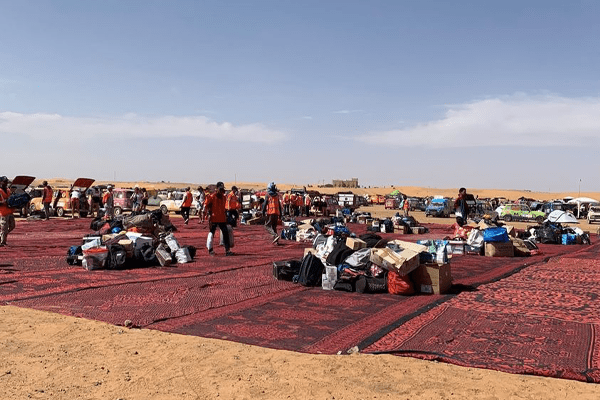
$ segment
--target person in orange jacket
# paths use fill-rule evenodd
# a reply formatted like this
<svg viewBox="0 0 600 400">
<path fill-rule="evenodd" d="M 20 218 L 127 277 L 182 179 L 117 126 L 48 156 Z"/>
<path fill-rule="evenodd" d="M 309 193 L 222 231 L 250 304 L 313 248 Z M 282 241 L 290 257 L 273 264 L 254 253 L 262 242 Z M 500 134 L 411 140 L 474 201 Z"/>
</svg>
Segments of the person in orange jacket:
<svg viewBox="0 0 600 400">
<path fill-rule="evenodd" d="M 42 200 L 43 206 L 45 213 L 45 219 L 49 221 L 50 213 L 50 205 L 52 202 L 53 195 L 53 191 L 51 187 L 48 183 L 47 181 L 43 181 L 42 186 L 43 184 L 43 189 Z"/>
<path fill-rule="evenodd" d="M 229 232 L 227 225 L 227 221 L 225 205 L 226 203 L 225 188 L 223 182 L 218 182 L 216 186 L 216 191 L 214 194 L 207 196 L 206 205 L 206 210 L 208 217 L 210 231 L 207 238 L 207 248 L 211 256 L 215 255 L 213 248 L 213 244 L 214 234 L 218 226 L 220 229 L 226 253 L 224 255 L 229 256 L 234 255 L 230 250 Z"/>
<path fill-rule="evenodd" d="M 312 201 L 310 195 L 307 193 L 304 198 L 304 206 L 306 218 L 310 216 L 310 210 L 312 203 Z"/>
<path fill-rule="evenodd" d="M 181 210 L 181 214 L 184 220 L 184 224 L 187 225 L 189 221 L 189 215 L 193 200 L 193 197 L 190 190 L 190 187 L 187 187 L 185 192 L 183 198 L 180 209 Z"/>
<path fill-rule="evenodd" d="M 227 222 L 233 227 L 237 227 L 237 221 L 239 217 L 239 211 L 237 211 L 241 209 L 241 204 L 239 200 L 239 192 L 237 187 L 233 186 L 231 190 L 228 194 L 226 200 L 226 206 Z"/>
<path fill-rule="evenodd" d="M 277 224 L 282 215 L 282 207 L 281 202 L 277 188 L 274 182 L 271 182 L 267 189 L 267 194 L 265 198 L 265 201 L 262 207 L 262 212 L 265 217 L 265 228 L 273 238 L 273 244 L 278 244 L 280 238 L 277 232 Z"/>
<path fill-rule="evenodd" d="M 288 191 L 287 190 L 283 196 L 283 215 L 285 216 L 289 216 L 290 214 L 290 202 L 291 204 L 290 192 Z"/>
<path fill-rule="evenodd" d="M 12 208 L 8 207 L 7 203 L 8 199 L 11 194 L 11 191 L 8 187 L 8 178 L 5 176 L 1 176 L 0 179 L 0 247 L 6 246 L 7 236 L 16 226 Z"/>
</svg>

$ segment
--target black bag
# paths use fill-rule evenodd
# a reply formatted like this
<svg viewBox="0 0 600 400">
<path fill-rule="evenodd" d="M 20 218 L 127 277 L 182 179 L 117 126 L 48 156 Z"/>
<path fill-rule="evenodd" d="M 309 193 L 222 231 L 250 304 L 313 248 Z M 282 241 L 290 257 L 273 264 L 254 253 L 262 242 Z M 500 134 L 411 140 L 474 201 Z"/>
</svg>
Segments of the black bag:
<svg viewBox="0 0 600 400">
<path fill-rule="evenodd" d="M 158 265 L 158 260 L 156 257 L 154 249 L 150 244 L 147 243 L 139 247 L 135 247 L 134 256 L 138 262 L 142 263 L 146 265 Z"/>
<path fill-rule="evenodd" d="M 7 206 L 11 208 L 21 208 L 27 205 L 31 199 L 31 196 L 27 193 L 20 193 L 16 194 L 12 194 L 7 200 Z"/>
<path fill-rule="evenodd" d="M 394 231 L 394 226 L 392 221 L 388 218 L 386 218 L 383 222 L 383 224 L 385 228 L 385 232 L 388 233 L 393 233 Z"/>
<path fill-rule="evenodd" d="M 335 290 L 345 291 L 350 292 L 354 292 L 354 287 L 353 282 L 350 281 L 338 280 L 335 284 L 333 288 Z"/>
<path fill-rule="evenodd" d="M 102 228 L 106 223 L 102 218 L 96 218 L 90 222 L 90 229 L 96 231 L 100 231 Z"/>
<path fill-rule="evenodd" d="M 561 243 L 561 233 L 560 229 L 556 229 L 549 225 L 545 225 L 536 230 L 536 238 L 540 243 L 547 244 L 557 244 Z"/>
<path fill-rule="evenodd" d="M 116 269 L 121 268 L 125 265 L 126 261 L 126 250 L 123 245 L 116 244 L 112 244 L 108 246 L 108 253 L 109 251 L 107 266 L 108 269 Z"/>
<path fill-rule="evenodd" d="M 373 248 L 382 238 L 382 237 L 376 234 L 370 233 L 368 233 L 363 235 L 359 236 L 359 238 L 367 243 L 367 247 L 369 248 Z"/>
<path fill-rule="evenodd" d="M 273 275 L 277 280 L 281 280 L 292 281 L 295 275 L 299 275 L 301 266 L 301 261 L 297 260 L 289 260 L 285 261 L 279 261 L 273 262 Z"/>
<path fill-rule="evenodd" d="M 383 277 L 372 277 L 363 275 L 359 276 L 355 284 L 356 291 L 360 293 L 387 293 L 387 274 L 384 274 Z"/>
<path fill-rule="evenodd" d="M 328 256 L 326 260 L 328 264 L 336 266 L 340 264 L 350 255 L 355 251 L 346 246 L 345 241 L 341 240 L 335 245 L 333 249 Z"/>
<path fill-rule="evenodd" d="M 298 275 L 294 276 L 294 282 L 298 283 L 304 286 L 317 286 L 321 284 L 322 274 L 325 268 L 323 264 L 320 259 L 313 254 L 309 253 L 303 258 Z"/>
</svg>

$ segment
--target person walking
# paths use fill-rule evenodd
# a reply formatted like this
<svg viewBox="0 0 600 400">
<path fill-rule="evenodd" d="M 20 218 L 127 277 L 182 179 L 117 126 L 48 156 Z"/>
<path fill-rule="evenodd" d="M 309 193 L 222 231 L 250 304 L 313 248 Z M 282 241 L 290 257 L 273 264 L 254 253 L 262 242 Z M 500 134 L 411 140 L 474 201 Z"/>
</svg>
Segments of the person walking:
<svg viewBox="0 0 600 400">
<path fill-rule="evenodd" d="M 216 185 L 216 192 L 213 194 L 208 196 L 206 202 L 206 208 L 209 224 L 209 233 L 207 239 L 207 248 L 210 255 L 214 257 L 213 241 L 215 232 L 217 227 L 220 229 L 225 249 L 225 255 L 228 256 L 234 255 L 230 250 L 229 230 L 228 230 L 225 206 L 226 200 L 224 183 L 219 181 Z"/>
<path fill-rule="evenodd" d="M 467 203 L 467 192 L 464 187 L 459 189 L 459 193 L 457 198 L 455 201 L 454 206 L 456 219 L 456 223 L 461 227 L 466 223 L 469 213 L 469 207 Z"/>
<path fill-rule="evenodd" d="M 239 211 L 237 211 L 241 209 L 241 204 L 239 200 L 239 192 L 237 187 L 233 186 L 231 190 L 227 196 L 226 203 L 227 222 L 233 227 L 237 227 L 237 221 L 239 217 Z"/>
<path fill-rule="evenodd" d="M 7 203 L 8 199 L 11 194 L 11 191 L 8 187 L 8 178 L 5 176 L 1 176 L 0 179 L 0 247 L 7 246 L 7 237 L 10 232 L 15 229 L 16 225 L 15 220 L 13 213 L 13 209 L 9 207 Z"/>
<path fill-rule="evenodd" d="M 281 202 L 277 188 L 274 182 L 271 182 L 267 189 L 267 195 L 262 207 L 262 212 L 265 217 L 265 230 L 273 237 L 272 244 L 279 244 L 280 237 L 277 233 L 277 228 L 278 222 L 282 215 L 282 207 Z"/>
<path fill-rule="evenodd" d="M 50 213 L 50 206 L 52 202 L 53 192 L 52 188 L 51 187 L 48 183 L 47 181 L 43 181 L 42 185 L 43 185 L 42 201 L 45 213 L 45 219 L 49 221 Z"/>
<path fill-rule="evenodd" d="M 200 224 L 204 222 L 204 205 L 206 196 L 204 190 L 201 185 L 197 188 L 198 194 L 196 198 L 197 205 L 196 206 L 198 218 L 198 224 Z"/>
<path fill-rule="evenodd" d="M 141 189 L 142 194 L 141 205 L 141 211 L 143 211 L 147 209 L 147 207 L 149 199 L 149 195 L 145 187 Z"/>
<path fill-rule="evenodd" d="M 193 197 L 190 191 L 190 187 L 187 187 L 185 192 L 183 198 L 180 209 L 181 210 L 181 214 L 184 220 L 184 225 L 188 225 L 189 221 L 189 217 L 191 206 L 193 201 Z"/>
<path fill-rule="evenodd" d="M 108 220 L 112 220 L 114 217 L 114 200 L 112 192 L 113 188 L 113 186 L 111 185 L 107 185 L 106 191 L 103 196 L 102 202 L 103 202 L 105 210 L 105 218 Z"/>
</svg>

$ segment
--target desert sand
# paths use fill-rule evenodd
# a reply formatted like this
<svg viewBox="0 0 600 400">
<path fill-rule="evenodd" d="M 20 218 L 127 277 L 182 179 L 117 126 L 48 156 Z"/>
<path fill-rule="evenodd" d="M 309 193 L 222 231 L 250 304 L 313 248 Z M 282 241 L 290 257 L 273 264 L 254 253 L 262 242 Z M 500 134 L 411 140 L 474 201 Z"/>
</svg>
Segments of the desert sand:
<svg viewBox="0 0 600 400">
<path fill-rule="evenodd" d="M 0 306 L 0 392 L 3 399 L 172 399 L 474 399 L 600 399 L 600 386 L 567 380 L 515 375 L 396 356 L 355 354 L 331 356 L 302 354 L 261 348 L 232 342 L 178 335 L 143 329 L 130 329 L 94 321 L 8 306 Z M 540 197 L 530 192 L 508 191 L 482 191 L 470 190 L 483 196 L 499 196 L 517 198 L 523 195 L 536 198 L 558 198 L 564 194 L 545 193 L 549 197 Z M 414 196 L 433 189 L 395 187 Z M 178 185 L 159 183 L 154 188 Z M 380 187 L 371 193 L 388 193 Z M 153 186 L 140 181 L 139 186 Z M 436 194 L 445 194 L 444 190 L 436 190 Z M 599 194 L 585 193 L 589 198 Z M 448 189 L 453 196 L 456 189 Z M 284 191 L 288 185 L 279 185 Z M 118 183 L 126 187 L 131 183 Z"/>
</svg>

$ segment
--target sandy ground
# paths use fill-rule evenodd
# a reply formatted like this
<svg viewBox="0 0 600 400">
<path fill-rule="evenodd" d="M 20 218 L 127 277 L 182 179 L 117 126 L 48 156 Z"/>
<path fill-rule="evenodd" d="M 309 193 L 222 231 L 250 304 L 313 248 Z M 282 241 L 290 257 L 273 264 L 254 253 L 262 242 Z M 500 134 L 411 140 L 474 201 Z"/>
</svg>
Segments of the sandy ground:
<svg viewBox="0 0 600 400">
<path fill-rule="evenodd" d="M 150 330 L 127 329 L 98 322 L 9 306 L 1 306 L 0 314 L 0 398 L 9 400 L 26 398 L 43 399 L 244 399 L 519 399 L 600 399 L 600 386 L 567 380 L 516 375 L 395 356 L 379 356 L 359 354 L 331 356 L 311 355 L 267 349 L 230 342 L 164 333 Z M 426 219 L 422 213 L 415 213 L 417 220 L 424 222 L 451 223 L 451 219 Z M 380 215 L 396 212 L 378 207 L 370 209 Z"/>
</svg>

